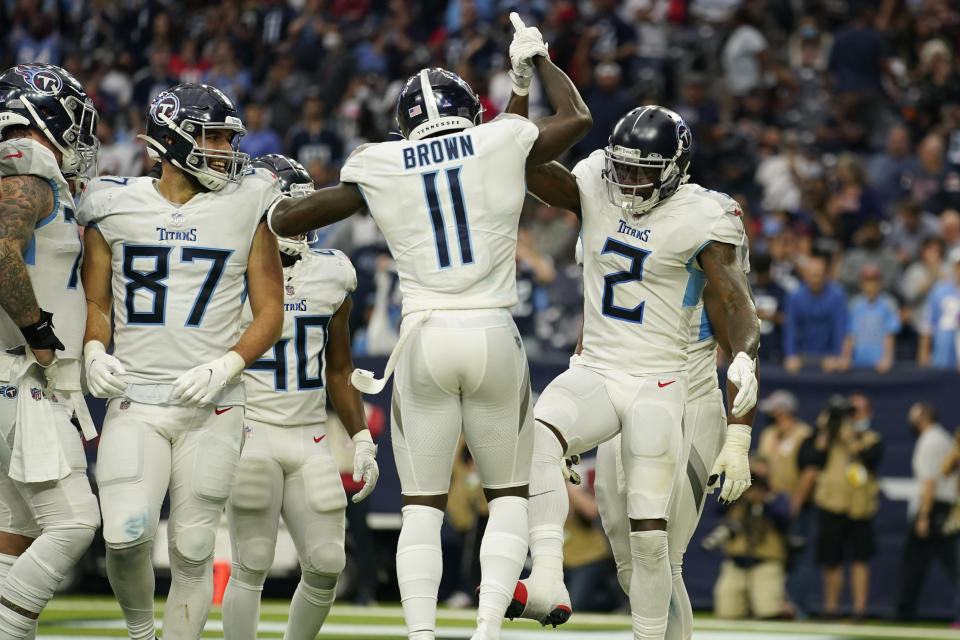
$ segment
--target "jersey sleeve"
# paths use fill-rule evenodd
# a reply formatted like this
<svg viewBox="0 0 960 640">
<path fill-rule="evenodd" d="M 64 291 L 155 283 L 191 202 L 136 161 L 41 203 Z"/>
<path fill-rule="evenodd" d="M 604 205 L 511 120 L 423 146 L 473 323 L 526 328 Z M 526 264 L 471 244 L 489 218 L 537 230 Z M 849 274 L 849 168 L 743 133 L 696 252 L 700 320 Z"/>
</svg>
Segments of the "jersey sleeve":
<svg viewBox="0 0 960 640">
<path fill-rule="evenodd" d="M 742 223 L 740 210 L 723 209 L 718 211 L 714 214 L 712 223 L 706 235 L 701 238 L 701 243 L 695 252 L 694 257 L 700 253 L 704 247 L 711 243 L 717 242 L 731 245 L 735 248 L 740 266 L 745 271 L 749 270 L 748 261 L 745 265 L 743 261 L 749 257 L 743 252 L 748 243 L 744 227 Z M 702 270 L 697 259 L 692 263 L 698 270 Z"/>
<path fill-rule="evenodd" d="M 576 179 L 582 202 L 587 198 L 604 198 L 608 196 L 603 192 L 602 177 L 601 177 L 604 161 L 604 152 L 601 148 L 594 151 L 586 158 L 577 163 L 573 168 L 572 173 Z"/>
<path fill-rule="evenodd" d="M 0 143 L 0 177 L 23 175 L 32 175 L 48 181 L 58 180 L 62 175 L 53 152 L 35 140 L 24 138 L 17 138 Z"/>
<path fill-rule="evenodd" d="M 354 183 L 359 184 L 363 182 L 364 170 L 364 152 L 373 146 L 373 143 L 369 143 L 358 146 L 348 157 L 341 168 L 340 175 L 340 181 L 346 183 Z"/>
<path fill-rule="evenodd" d="M 335 255 L 338 262 L 338 273 L 344 290 L 348 295 L 355 291 L 357 286 L 357 275 L 355 269 L 347 255 L 341 251 L 335 249 Z"/>
<path fill-rule="evenodd" d="M 258 191 L 260 201 L 257 209 L 258 213 L 257 223 L 273 209 L 283 196 L 279 181 L 274 174 L 267 170 L 262 168 L 253 168 L 251 175 L 245 178 L 258 181 L 261 185 Z"/>
<path fill-rule="evenodd" d="M 78 205 L 76 215 L 79 224 L 85 226 L 95 225 L 104 217 L 104 203 L 109 190 L 124 187 L 130 182 L 130 178 L 121 178 L 110 176 L 103 176 L 89 181 L 78 199 Z"/>
<path fill-rule="evenodd" d="M 539 128 L 527 118 L 516 114 L 506 113 L 501 113 L 490 122 L 497 123 L 501 126 L 505 127 L 510 133 L 511 138 L 528 154 L 535 143 L 539 136 Z"/>
</svg>

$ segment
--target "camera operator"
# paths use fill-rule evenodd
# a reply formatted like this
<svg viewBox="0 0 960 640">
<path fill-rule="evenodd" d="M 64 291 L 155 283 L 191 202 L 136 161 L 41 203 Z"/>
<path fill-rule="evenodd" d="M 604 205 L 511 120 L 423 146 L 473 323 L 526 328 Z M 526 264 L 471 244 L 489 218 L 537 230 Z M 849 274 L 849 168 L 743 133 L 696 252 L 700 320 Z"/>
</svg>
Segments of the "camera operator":
<svg viewBox="0 0 960 640">
<path fill-rule="evenodd" d="M 764 461 L 754 460 L 752 464 L 752 486 L 728 510 L 723 520 L 701 543 L 708 552 L 722 547 L 726 557 L 721 566 L 720 574 L 714 588 L 715 615 L 721 618 L 743 618 L 750 614 L 757 618 L 779 618 L 784 612 L 786 548 L 785 533 L 789 518 L 789 497 L 770 491 L 768 467 Z"/>
<path fill-rule="evenodd" d="M 902 553 L 900 573 L 900 590 L 897 607 L 897 617 L 902 620 L 913 620 L 916 616 L 917 600 L 923 589 L 931 560 L 936 557 L 954 584 L 957 578 L 956 555 L 956 534 L 946 534 L 944 527 L 953 502 L 957 499 L 957 477 L 955 472 L 945 475 L 943 469 L 953 444 L 951 435 L 939 424 L 934 406 L 920 401 L 911 407 L 908 414 L 908 421 L 917 438 L 911 462 L 915 486 L 908 503 L 908 530 Z"/>
<path fill-rule="evenodd" d="M 869 590 L 869 561 L 875 554 L 873 522 L 877 509 L 878 486 L 875 473 L 883 452 L 883 441 L 881 435 L 869 427 L 872 413 L 868 397 L 854 393 L 849 399 L 838 395 L 831 397 L 817 420 L 817 430 L 801 446 L 800 458 L 804 471 L 800 482 L 809 490 L 812 486 L 814 501 L 819 510 L 819 530 L 817 546 L 817 558 L 823 569 L 824 617 L 836 617 L 844 580 L 843 563 L 849 561 L 851 568 L 851 585 L 854 619 L 860 619 L 865 615 Z"/>
</svg>

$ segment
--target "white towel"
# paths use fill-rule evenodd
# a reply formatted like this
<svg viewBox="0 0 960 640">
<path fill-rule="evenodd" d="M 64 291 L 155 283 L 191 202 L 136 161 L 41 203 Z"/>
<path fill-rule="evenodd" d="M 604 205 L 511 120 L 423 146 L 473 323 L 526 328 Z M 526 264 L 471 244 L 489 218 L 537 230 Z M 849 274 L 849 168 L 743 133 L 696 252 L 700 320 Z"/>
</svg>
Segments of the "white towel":
<svg viewBox="0 0 960 640">
<path fill-rule="evenodd" d="M 383 377 L 378 379 L 372 371 L 360 369 L 355 369 L 351 375 L 351 384 L 363 394 L 375 395 L 381 392 L 395 369 L 397 360 L 406 342 L 415 329 L 424 324 L 431 317 L 431 309 L 413 314 L 404 319 L 399 337 L 387 361 Z"/>
<path fill-rule="evenodd" d="M 29 352 L 21 369 L 12 381 L 18 386 L 17 413 L 13 446 L 8 475 L 12 480 L 23 483 L 35 483 L 59 480 L 69 475 L 70 467 L 62 450 L 53 408 L 44 391 L 46 380 L 41 368 Z"/>
</svg>

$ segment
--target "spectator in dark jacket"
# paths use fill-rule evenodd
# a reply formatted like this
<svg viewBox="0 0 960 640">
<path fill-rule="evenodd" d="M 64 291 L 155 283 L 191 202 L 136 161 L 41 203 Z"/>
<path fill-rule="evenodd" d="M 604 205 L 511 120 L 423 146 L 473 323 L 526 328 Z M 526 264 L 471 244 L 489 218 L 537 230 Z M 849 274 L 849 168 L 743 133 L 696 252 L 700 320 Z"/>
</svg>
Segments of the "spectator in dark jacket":
<svg viewBox="0 0 960 640">
<path fill-rule="evenodd" d="M 817 255 L 810 258 L 803 271 L 804 283 L 787 298 L 783 338 L 783 347 L 786 370 L 796 372 L 807 362 L 819 361 L 824 371 L 837 371 L 847 326 L 847 303 L 842 287 L 827 278 L 827 262 L 825 257 Z"/>
</svg>

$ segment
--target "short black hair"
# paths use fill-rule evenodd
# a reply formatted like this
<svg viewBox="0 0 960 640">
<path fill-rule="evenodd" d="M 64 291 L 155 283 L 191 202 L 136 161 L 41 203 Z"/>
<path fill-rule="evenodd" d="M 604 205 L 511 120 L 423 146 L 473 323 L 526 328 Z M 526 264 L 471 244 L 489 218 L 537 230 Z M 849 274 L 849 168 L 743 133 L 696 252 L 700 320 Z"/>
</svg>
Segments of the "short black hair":
<svg viewBox="0 0 960 640">
<path fill-rule="evenodd" d="M 13 125 L 4 128 L 2 132 L 2 140 L 6 141 L 11 139 L 27 137 L 32 129 L 26 125 Z"/>
</svg>

